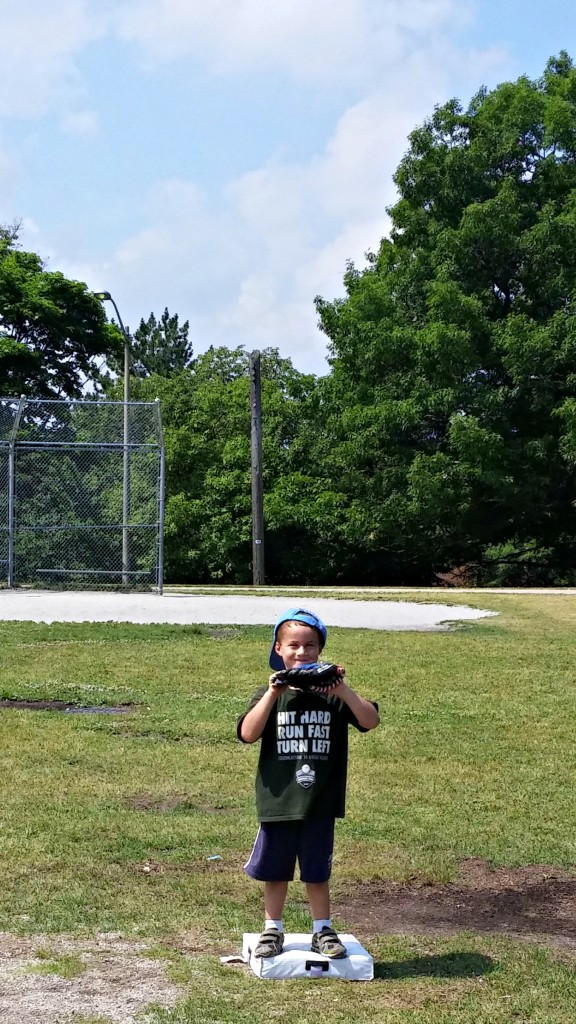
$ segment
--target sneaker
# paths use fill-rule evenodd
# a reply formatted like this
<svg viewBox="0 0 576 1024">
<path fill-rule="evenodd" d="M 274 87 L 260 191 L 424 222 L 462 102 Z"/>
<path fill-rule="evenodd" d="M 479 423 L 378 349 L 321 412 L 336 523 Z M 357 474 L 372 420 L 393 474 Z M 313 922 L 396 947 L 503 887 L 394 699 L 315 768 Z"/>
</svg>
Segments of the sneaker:
<svg viewBox="0 0 576 1024">
<path fill-rule="evenodd" d="M 278 955 L 282 952 L 284 941 L 284 934 L 275 928 L 269 928 L 263 931 L 254 950 L 254 956 L 258 958 L 268 958 Z"/>
<path fill-rule="evenodd" d="M 313 934 L 311 946 L 312 951 L 323 955 L 330 959 L 339 959 L 347 957 L 347 951 L 345 947 L 341 942 L 336 932 L 330 927 L 324 926 L 321 931 Z"/>
</svg>

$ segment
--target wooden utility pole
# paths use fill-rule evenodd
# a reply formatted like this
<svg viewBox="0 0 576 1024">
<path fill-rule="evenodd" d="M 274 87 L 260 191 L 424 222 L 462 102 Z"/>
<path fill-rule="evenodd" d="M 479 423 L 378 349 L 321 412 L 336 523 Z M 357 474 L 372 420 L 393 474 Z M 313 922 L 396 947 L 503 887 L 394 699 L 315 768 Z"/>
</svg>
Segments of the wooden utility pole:
<svg viewBox="0 0 576 1024">
<path fill-rule="evenodd" d="M 263 585 L 265 581 L 265 562 L 264 539 L 262 460 L 262 425 L 260 359 L 260 352 L 256 350 L 250 354 L 250 391 L 251 413 L 251 480 L 252 502 L 252 542 L 253 564 L 253 585 Z"/>
</svg>

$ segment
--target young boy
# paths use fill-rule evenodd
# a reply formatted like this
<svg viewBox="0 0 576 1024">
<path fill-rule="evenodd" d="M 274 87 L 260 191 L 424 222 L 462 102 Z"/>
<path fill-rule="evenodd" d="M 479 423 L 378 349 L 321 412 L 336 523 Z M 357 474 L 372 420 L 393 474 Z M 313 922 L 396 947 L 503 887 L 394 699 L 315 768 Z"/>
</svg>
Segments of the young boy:
<svg viewBox="0 0 576 1024">
<path fill-rule="evenodd" d="M 301 880 L 305 883 L 313 925 L 311 949 L 333 959 L 345 957 L 348 953 L 331 925 L 329 885 L 333 847 L 335 818 L 344 817 L 349 724 L 364 733 L 379 724 L 378 706 L 357 695 L 343 679 L 330 691 L 304 691 L 276 683 L 273 673 L 268 683 L 255 693 L 246 712 L 238 719 L 237 734 L 241 742 L 252 743 L 262 739 L 256 782 L 257 811 L 260 825 L 255 844 L 245 870 L 250 877 L 264 882 L 265 925 L 255 950 L 256 957 L 270 957 L 282 952 L 284 938 L 282 918 L 289 880 L 293 880 L 296 858 L 299 862 Z M 319 617 L 304 609 L 288 609 L 274 625 L 270 664 L 274 671 L 317 662 L 326 642 L 327 629 Z"/>
</svg>

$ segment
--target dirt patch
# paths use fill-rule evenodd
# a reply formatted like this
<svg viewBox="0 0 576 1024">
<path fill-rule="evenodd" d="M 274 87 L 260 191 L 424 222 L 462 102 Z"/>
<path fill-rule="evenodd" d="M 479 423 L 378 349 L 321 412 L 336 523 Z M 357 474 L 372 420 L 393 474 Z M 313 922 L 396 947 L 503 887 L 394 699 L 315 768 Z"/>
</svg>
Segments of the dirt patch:
<svg viewBox="0 0 576 1024">
<path fill-rule="evenodd" d="M 209 815 L 227 815 L 235 812 L 237 808 L 225 807 L 219 807 L 207 804 L 196 803 L 184 794 L 177 794 L 169 796 L 160 797 L 144 793 L 127 797 L 125 803 L 131 809 L 139 811 L 150 811 L 163 813 L 177 811 L 185 811 Z"/>
<path fill-rule="evenodd" d="M 151 944 L 126 941 L 116 935 L 103 934 L 90 941 L 74 940 L 52 936 L 20 937 L 0 932 L 0 1018 L 3 1024 L 67 1024 L 79 1016 L 101 1017 L 112 1024 L 135 1024 L 139 1014 L 152 1004 L 168 1008 L 174 1005 L 183 992 L 167 978 L 165 961 L 145 957 Z M 56 973 L 44 974 L 33 973 L 34 969 L 47 961 L 38 957 L 38 952 L 48 949 L 55 958 L 65 955 L 78 957 L 86 968 L 75 978 L 65 978 Z"/>
<path fill-rule="evenodd" d="M 576 876 L 557 867 L 538 865 L 515 868 L 495 868 L 482 859 L 470 859 L 463 862 L 458 876 L 453 883 L 443 885 L 429 884 L 416 880 L 404 884 L 387 882 L 358 885 L 353 895 L 334 900 L 335 910 L 352 930 L 356 927 L 364 934 L 408 933 L 448 934 L 465 931 L 539 937 L 550 944 L 576 948 Z"/>
</svg>

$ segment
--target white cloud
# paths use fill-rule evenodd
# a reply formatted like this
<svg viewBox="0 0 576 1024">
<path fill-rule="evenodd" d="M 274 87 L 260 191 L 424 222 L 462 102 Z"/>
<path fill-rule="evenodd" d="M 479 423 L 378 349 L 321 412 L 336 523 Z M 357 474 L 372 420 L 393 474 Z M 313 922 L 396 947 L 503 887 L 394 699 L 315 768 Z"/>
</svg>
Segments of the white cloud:
<svg viewBox="0 0 576 1024">
<path fill-rule="evenodd" d="M 213 345 L 277 346 L 301 368 L 323 373 L 326 339 L 317 331 L 314 298 L 318 292 L 329 298 L 342 291 L 342 277 L 348 257 L 362 262 L 365 249 L 376 246 L 386 227 L 385 206 L 392 198 L 390 151 L 382 145 L 386 134 L 384 106 L 375 99 L 355 116 L 353 110 L 345 115 L 327 152 L 308 164 L 284 165 L 274 161 L 229 183 L 215 202 L 191 182 L 174 180 L 161 183 L 152 190 L 143 219 L 148 225 L 118 246 L 108 262 L 96 267 L 57 264 L 72 276 L 87 280 L 89 287 L 110 289 L 117 299 L 124 319 L 133 326 L 151 311 L 160 312 L 165 307 L 190 320 L 197 350 Z M 350 151 L 361 151 L 363 159 L 350 159 Z"/>
<path fill-rule="evenodd" d="M 2 208 L 7 210 L 13 194 L 15 185 L 18 178 L 18 161 L 16 156 L 8 145 L 5 144 L 0 135 L 0 194 L 2 197 L 2 205 L 0 208 L 0 221 L 2 221 Z M 8 218 L 10 221 L 10 214 Z"/>
<path fill-rule="evenodd" d="M 463 23 L 470 17 L 471 5 L 466 0 L 309 0 L 188 0 L 131 0 L 117 12 L 117 30 L 122 37 L 140 45 L 150 57 L 160 60 L 169 60 L 194 53 L 220 73 L 251 70 L 279 70 L 304 81 L 340 80 L 365 81 L 382 75 L 388 66 L 405 58 L 418 39 L 429 42 L 432 34 Z"/>
<path fill-rule="evenodd" d="M 100 130 L 100 121 L 98 113 L 95 111 L 86 109 L 68 113 L 60 120 L 60 129 L 65 134 L 80 138 L 89 139 L 94 139 L 98 137 Z"/>
<path fill-rule="evenodd" d="M 95 289 L 106 288 L 114 293 L 126 322 L 133 326 L 151 311 L 159 313 L 166 306 L 190 322 L 196 351 L 215 345 L 276 346 L 302 370 L 325 372 L 326 339 L 317 329 L 314 298 L 317 293 L 328 299 L 343 293 L 342 278 L 348 258 L 362 267 L 366 250 L 376 249 L 389 224 L 385 208 L 394 201 L 393 173 L 406 147 L 408 132 L 431 112 L 434 101 L 446 99 L 450 74 L 468 75 L 474 88 L 500 55 L 492 53 L 475 55 L 464 70 L 461 60 L 444 42 L 412 53 L 395 75 L 393 85 L 384 84 L 344 110 L 326 147 L 308 161 L 290 163 L 275 159 L 232 180 L 215 197 L 188 180 L 174 179 L 158 183 L 151 190 L 141 218 L 145 226 L 121 243 L 109 259 L 98 266 L 62 266 L 67 273 L 85 280 Z"/>
<path fill-rule="evenodd" d="M 317 329 L 313 299 L 318 292 L 328 299 L 343 292 L 342 278 L 348 258 L 362 266 L 365 250 L 375 249 L 388 227 L 386 208 L 394 199 L 393 173 L 406 147 L 409 131 L 452 93 L 455 80 L 461 92 L 473 91 L 503 58 L 498 52 L 462 53 L 452 46 L 454 24 L 468 16 L 469 6 L 464 0 L 210 0 L 108 0 L 53 0 L 48 16 L 46 0 L 8 0 L 14 16 L 7 22 L 16 50 L 7 69 L 0 69 L 0 90 L 9 69 L 21 64 L 27 28 L 32 38 L 26 69 L 38 58 L 18 97 L 16 87 L 5 102 L 11 110 L 29 116 L 58 106 L 61 130 L 90 137 L 99 131 L 97 117 L 89 108 L 75 62 L 82 48 L 106 29 L 106 19 L 113 15 L 114 30 L 156 60 L 193 56 L 222 73 L 276 68 L 303 81 L 354 85 L 355 102 L 349 99 L 327 145 L 306 162 L 272 158 L 212 192 L 187 179 L 178 162 L 175 177 L 151 184 L 146 201 L 136 213 L 140 226 L 99 260 L 85 255 L 80 263 L 37 235 L 32 245 L 50 258 L 50 266 L 97 289 L 112 291 L 126 324 L 135 327 L 141 317 L 165 308 L 190 321 L 196 350 L 215 345 L 277 346 L 302 369 L 323 371 L 326 341 Z M 126 202 L 133 209 L 139 198 L 129 195 Z M 15 11 L 22 13 L 18 32 Z"/>
<path fill-rule="evenodd" d="M 76 64 L 76 58 L 89 42 L 97 38 L 104 31 L 102 10 L 97 5 L 90 11 L 89 0 L 15 0 L 3 0 L 1 14 L 0 60 L 0 116 L 21 117 L 39 117 L 56 105 L 73 102 L 83 93 L 82 80 Z"/>
<path fill-rule="evenodd" d="M 38 224 L 30 218 L 23 218 L 20 230 L 20 237 L 22 241 L 26 240 L 27 243 L 31 243 L 33 239 L 37 238 L 40 234 L 40 229 Z"/>
</svg>

